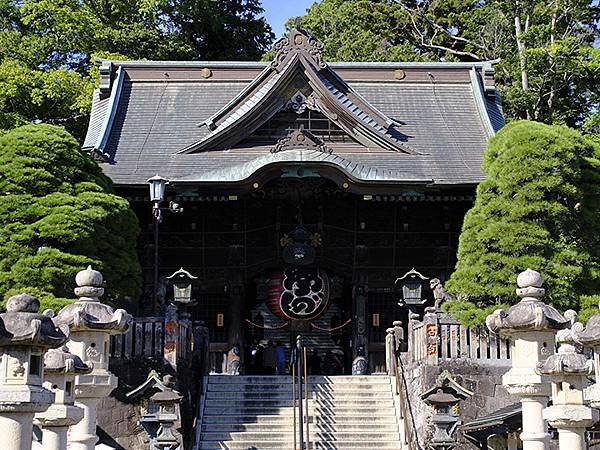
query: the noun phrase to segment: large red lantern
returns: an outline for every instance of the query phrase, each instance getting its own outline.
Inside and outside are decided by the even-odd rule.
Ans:
[[[325,271],[316,268],[298,267],[289,267],[283,271],[272,274],[269,278],[268,284],[269,290],[267,304],[271,312],[284,320],[313,320],[319,317],[329,308],[329,279]]]

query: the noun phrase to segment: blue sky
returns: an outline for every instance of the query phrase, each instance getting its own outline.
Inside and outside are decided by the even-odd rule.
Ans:
[[[277,38],[281,36],[284,30],[285,22],[291,17],[303,15],[308,7],[315,3],[315,0],[262,0],[262,4],[265,11],[264,15],[271,26]]]

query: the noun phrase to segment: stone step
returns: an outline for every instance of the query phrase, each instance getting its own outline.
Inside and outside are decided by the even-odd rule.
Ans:
[[[272,384],[241,384],[219,383],[209,383],[207,386],[207,392],[253,392],[257,391],[278,392],[287,392],[291,393],[292,387],[292,383]],[[309,391],[344,393],[350,391],[370,392],[377,391],[390,393],[393,387],[388,383],[383,383],[371,384],[367,383],[353,384],[345,384],[339,383],[335,384],[315,383],[309,382]]]
[[[283,376],[271,375],[241,375],[237,376],[223,375],[209,375],[208,384],[214,383],[243,384],[292,384],[291,376],[287,375]],[[390,384],[390,377],[383,375],[357,376],[346,376],[342,375],[336,376],[327,376],[318,375],[308,378],[313,384],[334,384],[338,383],[349,384],[359,383],[370,384],[378,384],[376,383]]]
[[[293,430],[293,424],[291,418],[284,422],[278,423],[233,423],[229,422],[223,423],[204,423],[202,426],[202,432],[242,432],[246,431],[263,432],[291,433]],[[373,422],[363,423],[354,421],[345,423],[325,423],[321,422],[315,423],[310,422],[310,428],[322,432],[355,432],[372,431],[375,429],[379,432],[397,432],[399,431],[397,422],[381,423],[374,424]]]
[[[218,391],[208,391],[205,400],[225,400],[232,401],[245,399],[252,400],[271,400],[275,399],[286,400],[292,400],[292,391],[284,392],[278,391],[274,392],[268,391],[254,391],[242,392],[236,391],[232,392]],[[393,399],[391,391],[363,391],[348,390],[344,391],[317,391],[309,392],[308,399],[332,399],[339,398],[375,401],[389,399]]]
[[[229,441],[224,443],[218,442],[202,442],[198,450],[222,450],[224,449],[237,450],[293,450],[292,441],[282,440],[267,440],[265,441],[243,442],[233,442]],[[365,442],[353,440],[347,441],[323,442],[311,442],[309,448],[321,450],[345,450],[350,449],[354,450],[389,449],[400,449],[401,447],[399,440],[384,442],[375,441],[373,442]]]
[[[267,408],[284,408],[293,406],[292,399],[251,399],[244,398],[240,399],[207,399],[205,402],[205,408],[217,407],[230,408],[262,407]],[[369,398],[359,398],[349,399],[345,397],[342,399],[308,399],[309,407],[341,407],[348,408],[352,407],[357,408],[369,407],[374,405],[373,399]],[[378,408],[393,408],[394,404],[392,399],[378,399],[376,403]]]
[[[290,410],[289,413],[285,413],[274,415],[203,415],[203,424],[273,424],[290,423],[293,418],[293,414]],[[361,414],[356,415],[334,416],[314,416],[310,417],[311,423],[327,425],[363,423],[370,425],[375,425],[397,423],[397,419],[395,415],[391,415],[365,416]]]
[[[384,410],[376,406],[355,408],[357,407],[309,407],[309,414],[314,415],[323,414],[327,415],[344,416],[350,415],[354,416],[362,414],[367,415],[382,416],[395,415],[395,411],[387,408]],[[293,415],[292,408],[282,408],[276,407],[272,408],[260,407],[221,407],[212,406],[210,407],[205,407],[205,415],[215,415],[219,414],[226,415],[275,415],[282,414]]]
[[[400,437],[398,432],[394,433],[383,433],[371,431],[369,432],[357,432],[351,433],[337,432],[333,433],[310,430],[310,440],[315,442],[320,441],[332,442],[339,441],[348,441],[355,440],[373,442],[397,441]],[[203,442],[217,441],[228,442],[253,442],[266,440],[273,436],[273,433],[266,431],[261,433],[257,432],[202,432],[201,437]],[[293,440],[293,432],[288,433],[277,433],[278,440],[285,440],[289,442]]]

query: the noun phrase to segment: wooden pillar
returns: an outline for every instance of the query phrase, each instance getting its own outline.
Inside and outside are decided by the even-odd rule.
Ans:
[[[238,356],[243,359],[244,351],[244,338],[243,315],[245,307],[244,296],[243,272],[240,270],[230,270],[229,297],[229,303],[228,305],[229,315],[227,335],[228,343],[228,351],[230,351],[235,347],[239,349]],[[226,368],[229,372],[230,367]]]
[[[368,292],[367,277],[366,272],[361,272],[358,276],[353,288],[353,329],[352,352],[353,359],[360,355],[359,349],[362,348],[364,357],[368,360],[368,332],[367,309]]]

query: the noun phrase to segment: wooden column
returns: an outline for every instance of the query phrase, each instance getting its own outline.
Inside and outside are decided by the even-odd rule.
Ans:
[[[363,347],[363,356],[368,360],[368,332],[367,311],[368,289],[366,272],[362,272],[358,276],[353,288],[353,328],[352,351],[352,355],[353,359],[359,356],[359,348]]]

